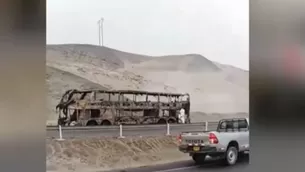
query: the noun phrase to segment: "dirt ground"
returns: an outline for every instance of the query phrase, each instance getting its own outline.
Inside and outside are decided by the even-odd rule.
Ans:
[[[132,167],[137,167],[158,164],[167,163],[175,161],[190,159],[187,154],[180,153],[177,149],[177,142],[175,137],[168,137],[165,136],[161,137],[148,137],[142,138],[138,137],[121,139],[113,138],[103,138],[81,139],[72,139],[60,141],[48,138],[46,147],[47,151],[47,172],[67,172],[72,171],[76,172],[80,171],[93,172],[116,169],[120,169]]]

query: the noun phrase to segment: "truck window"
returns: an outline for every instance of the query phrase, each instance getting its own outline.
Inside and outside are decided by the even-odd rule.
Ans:
[[[248,125],[247,120],[243,119],[240,119],[236,120],[226,120],[221,122],[219,128],[219,129],[229,131],[236,131],[242,129],[242,130],[246,130],[248,129]]]
[[[234,125],[232,121],[223,121],[220,125],[220,129],[233,129],[234,127]]]
[[[239,119],[238,124],[239,129],[247,129],[248,127],[248,125],[247,120],[240,120]]]
[[[228,121],[226,122],[227,124],[227,129],[234,129],[234,122],[232,121]]]
[[[233,129],[238,129],[239,127],[239,122],[238,121],[234,121],[233,124]]]
[[[226,129],[227,127],[226,126],[226,122],[222,122],[220,125],[220,129]]]

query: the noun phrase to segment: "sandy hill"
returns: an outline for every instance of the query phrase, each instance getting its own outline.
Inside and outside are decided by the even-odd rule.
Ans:
[[[201,121],[211,117],[208,115],[213,113],[224,114],[248,113],[248,96],[249,92],[248,85],[248,72],[235,67],[214,62],[198,54],[174,55],[155,57],[124,52],[106,47],[101,47],[92,45],[76,44],[66,44],[62,45],[47,45],[47,83],[49,86],[49,102],[48,107],[50,110],[48,116],[48,120],[53,120],[57,117],[54,113],[54,105],[59,101],[60,95],[67,89],[76,88],[91,88],[93,87],[101,89],[131,89],[151,91],[186,92],[190,93],[191,97],[191,109],[193,112],[193,121]]]

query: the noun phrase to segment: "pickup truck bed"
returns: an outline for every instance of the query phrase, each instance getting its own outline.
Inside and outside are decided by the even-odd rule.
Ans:
[[[219,158],[224,160],[225,164],[230,165],[234,165],[236,162],[239,156],[248,151],[249,151],[249,124],[248,119],[238,118],[240,119],[224,119],[219,121],[218,127],[216,131],[187,132],[183,132],[178,138],[179,143],[179,151],[184,153],[188,153],[192,157],[195,162],[200,164],[204,162],[207,155],[213,158]]]

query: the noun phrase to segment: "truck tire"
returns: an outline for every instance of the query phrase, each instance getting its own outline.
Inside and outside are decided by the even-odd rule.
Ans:
[[[204,164],[206,158],[206,154],[194,154],[193,153],[192,158],[196,164]]]
[[[235,165],[238,159],[238,149],[234,146],[229,146],[225,154],[224,164],[230,166]]]

